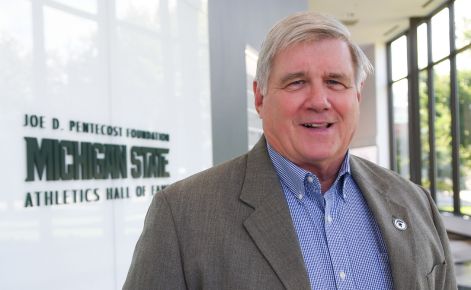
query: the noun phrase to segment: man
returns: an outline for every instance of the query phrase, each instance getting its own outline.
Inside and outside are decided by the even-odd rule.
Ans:
[[[264,138],[247,154],[176,183],[157,194],[149,208],[142,235],[138,241],[124,289],[402,289],[456,289],[456,285],[446,232],[436,207],[426,191],[392,172],[349,154],[348,148],[358,122],[361,87],[371,66],[358,46],[353,44],[345,27],[334,19],[310,12],[291,15],[273,27],[261,48],[254,87],[256,108],[263,122]]]

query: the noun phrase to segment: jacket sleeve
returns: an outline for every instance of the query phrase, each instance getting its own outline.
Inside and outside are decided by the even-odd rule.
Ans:
[[[448,290],[457,289],[455,274],[454,269],[454,264],[450,249],[450,247],[446,229],[442,220],[439,212],[435,203],[431,198],[430,194],[426,193],[431,208],[434,224],[442,245],[445,257],[443,264],[436,267],[427,275],[427,281],[429,285],[430,289],[439,289]]]
[[[136,245],[131,264],[123,289],[124,290],[154,289],[158,290],[175,289],[186,289],[185,281],[179,247],[179,243],[171,210],[163,192],[159,192],[154,198],[150,206],[145,219],[143,231]]]

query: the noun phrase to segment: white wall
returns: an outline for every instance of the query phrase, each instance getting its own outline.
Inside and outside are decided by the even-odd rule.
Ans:
[[[0,288],[4,290],[39,289],[120,289],[128,269],[134,245],[141,231],[144,216],[152,196],[152,187],[168,184],[212,165],[209,69],[208,16],[206,0],[94,0],[82,1],[52,0],[16,1],[0,0],[0,130],[1,134],[0,171]],[[27,150],[25,137],[35,138],[39,142],[47,139],[120,145],[126,146],[127,175],[115,179],[63,180],[46,180],[35,173],[35,180],[27,181]],[[160,163],[171,176],[148,178],[132,176],[131,149],[137,146],[170,150],[163,157],[169,164]],[[121,137],[79,132],[69,127],[69,121],[106,125],[122,131]],[[160,133],[170,137],[169,141],[133,138],[125,135],[128,128]],[[106,188],[123,188],[124,196],[116,200],[107,199]],[[64,166],[74,164],[73,154],[62,148],[54,151],[65,156]],[[88,201],[74,200],[74,193],[91,189]],[[31,127],[37,123],[25,125],[25,116],[33,116],[27,121],[42,119],[43,126]],[[137,198],[136,190],[145,188],[145,195]],[[60,122],[60,128],[53,128],[53,118]],[[59,158],[49,156],[55,163]],[[43,150],[46,143],[38,143]],[[51,192],[52,200],[46,199]]]
[[[377,43],[374,45],[375,67],[375,76],[376,88],[375,92],[376,100],[377,128],[376,143],[379,149],[378,152],[378,164],[386,168],[390,168],[390,150],[388,108],[387,76],[386,51],[386,45],[383,43]]]
[[[245,50],[248,45],[258,51],[268,31],[276,22],[292,13],[308,9],[306,0],[292,0],[288,1],[282,0],[209,0],[209,23],[211,58],[211,96],[212,118],[213,148],[213,158],[215,165],[247,152],[248,145],[247,98],[247,90],[252,90],[251,86],[247,87]]]

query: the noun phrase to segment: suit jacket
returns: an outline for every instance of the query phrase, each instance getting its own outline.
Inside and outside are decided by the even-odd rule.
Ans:
[[[188,289],[285,289],[294,290],[311,289],[309,280],[288,207],[277,175],[268,155],[264,138],[262,138],[252,151],[240,157],[173,184],[157,194],[150,205],[145,221],[143,231],[136,246],[130,269],[123,289],[163,289],[167,290]],[[360,158],[351,156],[351,171],[378,223],[387,247],[395,290],[422,289],[456,289],[455,277],[446,232],[436,207],[427,191],[391,172]],[[398,230],[392,221],[400,217],[408,226],[406,230]]]

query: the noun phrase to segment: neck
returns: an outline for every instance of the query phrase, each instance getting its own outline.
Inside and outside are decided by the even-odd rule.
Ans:
[[[326,179],[323,179],[319,178],[319,179],[321,186],[321,191],[323,195],[330,187],[331,187],[334,182],[336,178],[337,174],[334,175]]]
[[[326,164],[316,165],[309,165],[303,166],[297,165],[311,172],[316,175],[320,182],[321,186],[321,192],[324,193],[330,188],[336,179],[345,158],[345,154],[342,157],[334,161],[330,161]]]

